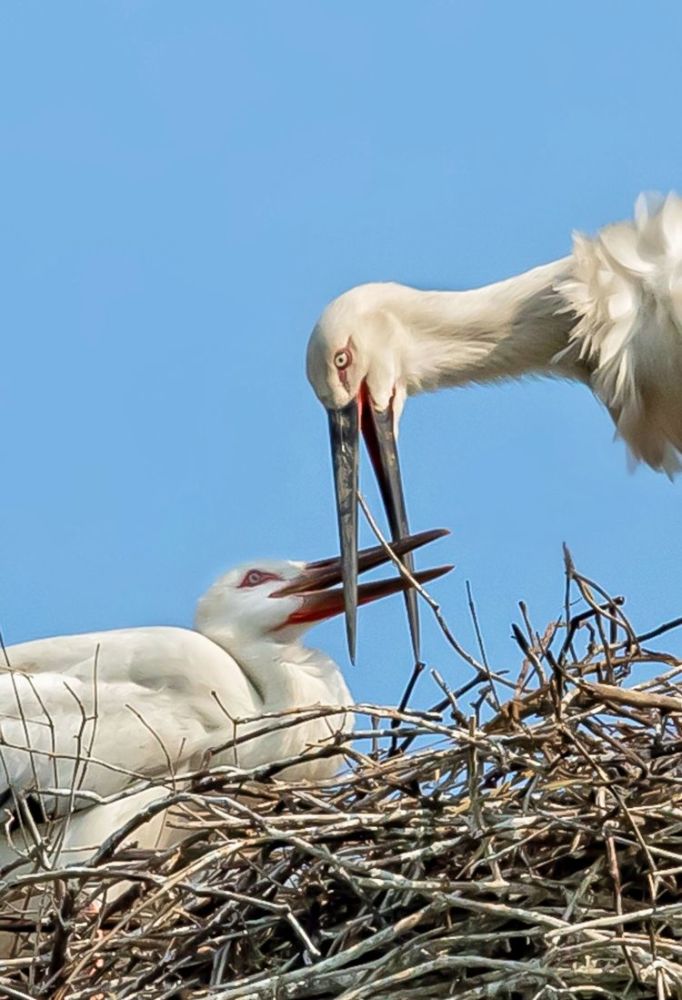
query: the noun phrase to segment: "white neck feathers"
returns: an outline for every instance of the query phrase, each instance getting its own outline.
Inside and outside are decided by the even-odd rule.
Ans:
[[[557,282],[569,275],[570,257],[503,281],[474,290],[457,292],[423,291],[397,286],[387,286],[387,309],[395,308],[405,331],[403,342],[403,371],[409,393],[472,382],[483,382],[535,372],[550,372],[556,354],[566,346],[572,321],[562,310],[566,303],[556,289]],[[579,371],[566,370],[563,375],[581,377]]]
[[[276,711],[316,704],[331,705],[352,705],[352,699],[340,669],[334,661],[321,651],[305,647],[297,642],[279,642],[269,637],[236,637],[229,629],[214,628],[203,633],[229,653],[236,661],[255,692],[262,711]]]

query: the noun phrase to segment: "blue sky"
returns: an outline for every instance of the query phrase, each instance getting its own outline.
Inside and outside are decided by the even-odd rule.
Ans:
[[[464,288],[502,278],[569,252],[571,233],[628,216],[639,190],[682,188],[678,96],[682,90],[682,13],[678,3],[558,5],[385,0],[332,2],[109,0],[39,4],[27,0],[0,8],[0,88],[4,96],[0,140],[3,204],[0,238],[2,353],[2,449],[0,619],[7,642],[68,631],[153,623],[190,624],[196,596],[223,568],[258,555],[313,559],[336,550],[326,418],[304,379],[304,347],[316,317],[330,297],[360,281],[393,279],[425,287]],[[584,387],[528,381],[503,387],[460,390],[408,401],[401,431],[402,459],[413,527],[448,526],[454,533],[430,558],[457,563],[456,573],[433,588],[460,640],[473,646],[464,582],[471,579],[491,660],[501,670],[518,660],[508,632],[522,598],[539,627],[560,610],[563,589],[561,543],[568,542],[581,569],[627,597],[634,620],[643,629],[682,612],[682,487],[644,469],[631,476],[609,419]],[[361,613],[358,668],[349,675],[356,697],[389,702],[398,697],[410,665],[400,600]],[[453,683],[465,674],[428,623],[424,643],[427,658]],[[346,664],[342,622],[319,627],[312,637]]]

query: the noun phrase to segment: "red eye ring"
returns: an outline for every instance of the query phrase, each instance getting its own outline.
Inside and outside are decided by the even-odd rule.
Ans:
[[[278,581],[284,579],[277,574],[256,569],[250,569],[245,574],[238,588],[250,588],[258,586],[268,581]]]

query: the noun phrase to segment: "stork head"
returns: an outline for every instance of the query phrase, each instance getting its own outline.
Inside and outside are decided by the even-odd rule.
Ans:
[[[408,290],[396,285],[368,284],[352,289],[332,302],[323,312],[310,338],[307,355],[307,373],[314,390],[328,412],[340,539],[342,572],[349,651],[353,659],[355,646],[355,623],[358,600],[357,585],[357,502],[359,435],[363,435],[378,482],[393,541],[407,537],[409,531],[397,450],[397,428],[406,395],[407,356],[409,337],[400,309],[401,297]],[[416,593],[411,589],[405,593],[414,654],[419,660],[419,628]],[[412,572],[413,564],[408,554],[405,565]]]
[[[262,560],[238,566],[219,578],[199,601],[195,618],[195,627],[202,633],[212,637],[229,638],[236,643],[263,640],[290,642],[295,640],[314,624],[344,611],[343,589],[333,586],[341,580],[341,559],[335,557],[310,563],[287,561]],[[358,590],[358,604],[365,604],[408,588],[410,584],[402,577],[398,577],[361,584]],[[359,552],[358,567],[361,572],[376,567],[391,558],[381,545]],[[396,554],[401,555],[447,533],[440,529],[412,536],[393,548]],[[422,584],[450,571],[449,565],[417,573],[416,578]]]
[[[410,339],[403,316],[403,301],[409,290],[393,283],[371,283],[358,286],[342,294],[327,306],[315,326],[308,345],[307,360],[308,377],[319,399],[328,410],[340,409],[359,397],[364,389],[377,409],[382,410],[392,406],[397,423],[405,397],[405,361]]]

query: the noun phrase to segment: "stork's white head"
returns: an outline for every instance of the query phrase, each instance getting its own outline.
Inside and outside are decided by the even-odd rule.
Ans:
[[[399,467],[396,439],[398,422],[405,400],[407,388],[408,353],[411,340],[406,319],[410,290],[395,284],[367,284],[351,289],[327,306],[314,329],[308,345],[307,360],[308,377],[318,397],[328,411],[342,559],[347,632],[351,659],[354,655],[357,596],[357,505],[359,436],[362,432],[380,488],[393,540],[406,537],[409,531]],[[415,659],[419,659],[419,631],[416,595],[410,590],[406,596]]]
[[[396,427],[406,396],[406,358],[409,342],[400,307],[401,296],[408,290],[391,283],[369,283],[352,288],[331,302],[320,316],[309,341],[307,353],[307,374],[317,396],[328,410],[341,409],[364,394],[379,411],[391,406]]]
[[[301,610],[304,601],[303,597],[293,595],[271,600],[287,583],[301,577],[305,567],[305,563],[290,561],[260,560],[238,566],[219,577],[198,602],[195,619],[195,624],[199,631],[206,633],[228,630],[237,640],[249,641],[267,638],[276,638],[278,632],[289,625],[289,619]],[[301,624],[300,632],[311,626],[312,621]]]
[[[195,617],[195,628],[204,634],[215,639],[228,648],[237,648],[262,641],[288,643],[294,642],[315,623],[344,611],[343,591],[333,586],[341,580],[340,559],[335,557],[311,563],[288,561],[262,560],[238,566],[219,578],[199,600]],[[358,594],[359,603],[367,603],[406,589],[410,585],[401,577],[361,584]],[[383,547],[374,547],[359,553],[360,570],[367,570],[382,564],[389,559]],[[446,532],[433,531],[410,537],[395,550],[400,554],[427,543]],[[417,575],[419,582],[427,582],[446,572],[451,567],[440,567]]]

